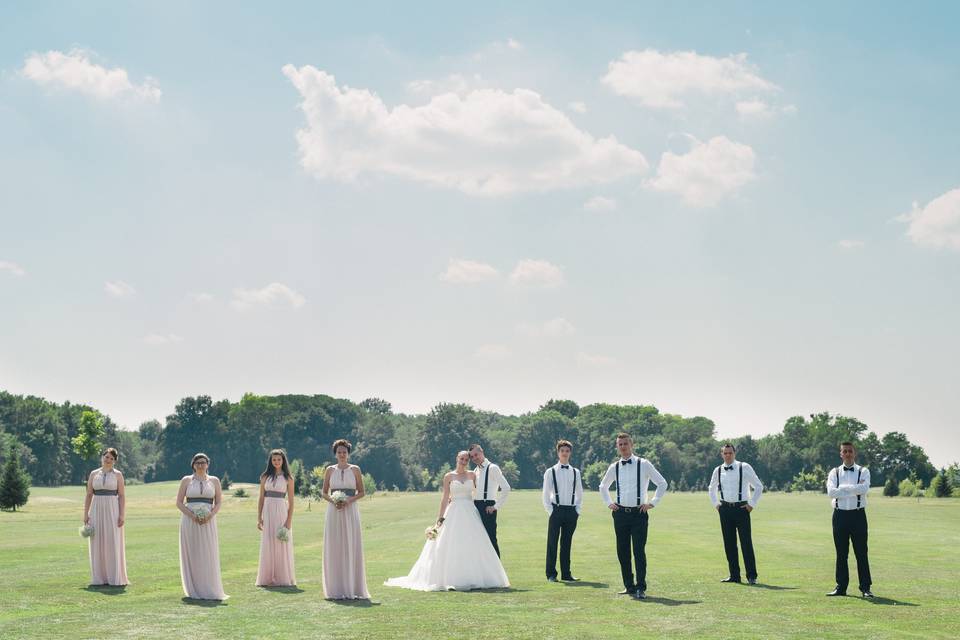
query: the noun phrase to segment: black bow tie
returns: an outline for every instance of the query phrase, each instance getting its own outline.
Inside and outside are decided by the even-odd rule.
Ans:
[[[844,471],[853,471],[856,469],[853,467],[847,467],[845,466],[843,467]]]
[[[561,464],[560,467],[562,469],[568,469],[569,467],[569,465],[565,465]]]
[[[632,464],[633,460],[631,459],[633,458],[626,460],[621,460],[620,463],[622,465]]]
[[[731,470],[733,469],[733,465],[729,465],[731,466],[723,466],[724,470]]]

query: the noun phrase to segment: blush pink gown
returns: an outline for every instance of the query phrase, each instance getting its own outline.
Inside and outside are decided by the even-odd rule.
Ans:
[[[256,582],[256,586],[292,586],[296,584],[293,548],[293,533],[291,528],[287,542],[283,542],[276,538],[277,530],[285,524],[288,513],[288,499],[284,498],[265,496],[262,513],[263,527],[261,537],[259,567]],[[287,479],[281,474],[275,477],[266,479],[265,490],[282,493],[286,496],[287,486]]]
[[[185,514],[181,514],[180,527],[180,565],[183,590],[187,597],[195,599],[224,600],[229,597],[224,593],[221,578],[217,523],[216,517],[201,525],[195,522]],[[189,508],[191,498],[213,499],[215,495],[214,485],[209,477],[202,482],[192,476],[186,491],[187,504]],[[213,504],[206,505],[212,509]]]
[[[91,569],[91,585],[128,585],[128,580],[126,570],[124,528],[116,526],[120,514],[118,495],[98,495],[94,494],[88,514],[95,533],[89,539],[89,553]],[[105,473],[102,469],[95,472],[92,482],[94,491],[106,490],[115,492],[118,488],[118,475],[113,471]]]
[[[339,510],[328,503],[324,528],[323,583],[325,597],[329,599],[369,599],[365,575],[364,557],[361,536],[361,522],[357,501]],[[353,468],[341,469],[334,467],[331,477],[330,493],[340,490],[357,490]]]

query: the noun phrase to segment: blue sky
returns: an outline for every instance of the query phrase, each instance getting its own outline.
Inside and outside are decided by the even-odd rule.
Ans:
[[[787,416],[825,410],[859,417],[877,432],[906,431],[939,465],[960,458],[956,415],[960,266],[960,138],[955,115],[960,96],[960,45],[952,31],[960,12],[949,2],[913,8],[884,3],[775,7],[749,3],[611,4],[599,9],[543,3],[453,6],[443,3],[240,8],[224,3],[21,3],[0,10],[0,389],[95,405],[128,427],[168,414],[180,397],[204,393],[236,400],[244,393],[324,393],[358,400],[376,394],[400,410],[420,413],[439,401],[461,401],[506,413],[532,410],[549,398],[655,404],[664,412],[711,417],[721,436],[779,431]]]

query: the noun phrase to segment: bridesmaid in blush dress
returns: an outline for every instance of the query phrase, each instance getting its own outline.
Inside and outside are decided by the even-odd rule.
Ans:
[[[323,582],[325,597],[332,600],[345,599],[370,599],[366,583],[359,510],[356,502],[364,496],[363,483],[360,468],[348,462],[352,446],[345,438],[334,442],[332,448],[338,463],[326,469],[321,497],[328,502],[324,529]],[[338,491],[347,495],[345,502],[337,503],[331,495]]]
[[[292,586],[296,584],[294,565],[292,522],[294,506],[294,482],[289,470],[287,458],[283,449],[273,449],[268,456],[267,468],[261,475],[257,525],[261,532],[260,556],[258,573],[256,581],[256,586]],[[278,539],[277,533],[281,527],[288,529],[286,542]]]
[[[215,517],[221,506],[222,500],[221,484],[218,478],[207,474],[210,462],[209,457],[203,453],[196,453],[191,463],[195,473],[182,477],[177,498],[177,507],[182,513],[180,525],[180,564],[183,590],[188,599],[223,600],[228,598],[222,587],[217,526]],[[206,516],[202,518],[195,510],[208,509]]]
[[[91,472],[88,478],[86,496],[84,504],[84,523],[94,526],[94,535],[89,538],[89,553],[91,569],[91,585],[119,586],[128,584],[125,557],[124,521],[125,507],[125,487],[122,474],[114,468],[120,454],[115,448],[107,448],[101,457],[102,467]]]

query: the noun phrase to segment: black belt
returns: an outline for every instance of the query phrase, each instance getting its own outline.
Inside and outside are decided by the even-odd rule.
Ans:
[[[733,502],[721,501],[721,506],[739,507],[745,505],[749,504],[748,503],[747,501]]]
[[[839,507],[835,507],[836,512],[837,511],[845,512],[864,511],[866,507],[860,507],[852,509],[840,509]]]
[[[93,490],[94,495],[103,496],[118,496],[118,490],[111,490],[101,489],[99,490]]]
[[[640,506],[631,507],[627,507],[619,505],[617,511],[621,511],[627,513],[640,512],[642,511]]]
[[[265,497],[272,498],[286,498],[286,492],[274,491],[269,491],[269,490],[264,493]]]
[[[187,504],[194,503],[200,503],[213,504],[214,500],[213,498],[197,497],[188,497],[186,501]]]
[[[575,509],[577,505],[570,505],[558,504],[554,503],[553,506],[554,508],[569,509]]]
[[[474,500],[474,504],[479,503],[486,505],[493,505],[495,504],[495,500]]]

